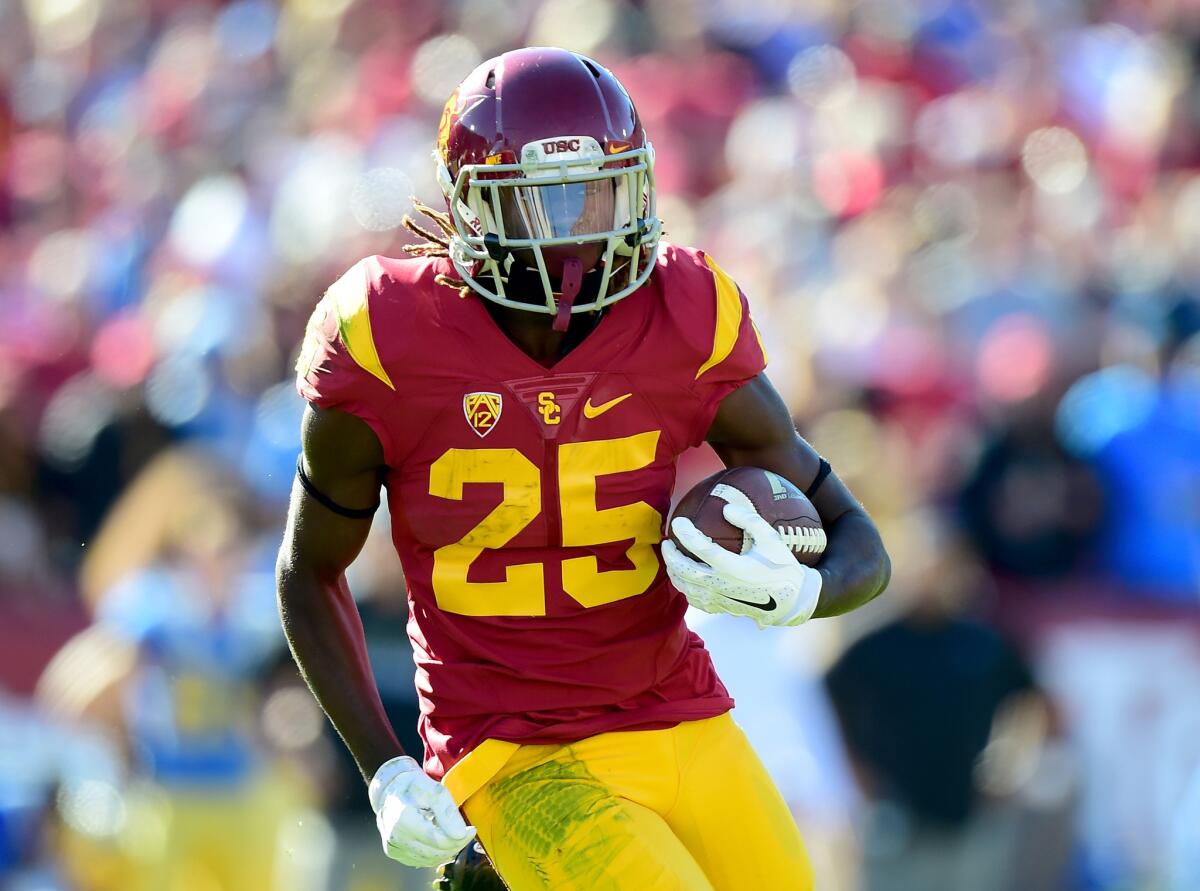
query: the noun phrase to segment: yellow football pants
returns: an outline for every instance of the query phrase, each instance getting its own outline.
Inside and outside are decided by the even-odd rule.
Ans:
[[[464,810],[497,868],[512,891],[807,891],[813,887],[812,871],[801,837],[787,806],[741,730],[728,714],[714,718],[684,723],[668,730],[607,733],[567,745],[519,746],[488,782],[466,800]]]

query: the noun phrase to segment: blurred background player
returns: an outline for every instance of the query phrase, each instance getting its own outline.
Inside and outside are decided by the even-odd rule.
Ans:
[[[1040,770],[1050,731],[1050,720],[1028,665],[1005,637],[973,619],[971,611],[984,592],[979,566],[961,544],[942,530],[928,542],[924,562],[908,564],[913,573],[899,581],[897,596],[908,600],[901,616],[855,641],[830,669],[825,679],[857,777],[869,803],[861,888],[871,891],[918,888],[939,891],[958,889],[1061,888],[1067,868],[1071,790],[1069,774],[1048,783]],[[1053,789],[1037,806],[1030,806],[1044,783]],[[1037,847],[1037,857],[1020,856],[1018,851]],[[1067,774],[1060,760],[1048,769]]]
[[[88,891],[206,888],[217,891],[323,888],[331,854],[324,819],[314,810],[318,789],[263,738],[259,725],[273,665],[284,643],[276,625],[271,568],[273,548],[262,551],[250,524],[250,508],[239,485],[202,451],[162,452],[123,495],[101,528],[83,575],[94,598],[95,625],[74,638],[49,666],[40,683],[40,699],[51,712],[115,743],[120,760],[115,771],[64,785],[65,815],[59,850],[69,875]]]

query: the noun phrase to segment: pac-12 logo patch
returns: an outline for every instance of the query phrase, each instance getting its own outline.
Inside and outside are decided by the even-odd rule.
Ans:
[[[503,402],[501,394],[490,392],[473,392],[465,395],[463,399],[463,406],[464,414],[468,423],[480,437],[486,436],[493,428],[501,416]]]

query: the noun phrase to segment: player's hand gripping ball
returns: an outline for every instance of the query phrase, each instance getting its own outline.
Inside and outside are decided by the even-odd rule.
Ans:
[[[817,510],[800,490],[779,475],[757,468],[740,467],[719,472],[697,484],[678,504],[670,525],[670,538],[661,546],[669,578],[694,607],[706,612],[739,615],[754,619],[761,627],[800,624],[812,617],[819,599],[823,576],[813,567],[825,550],[826,538]]]

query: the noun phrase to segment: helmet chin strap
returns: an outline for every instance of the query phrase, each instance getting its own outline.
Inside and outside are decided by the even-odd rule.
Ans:
[[[573,305],[581,289],[584,270],[581,262],[578,258],[572,257],[564,260],[561,281],[561,291],[556,314],[552,327],[554,331],[563,332],[568,330]]]

